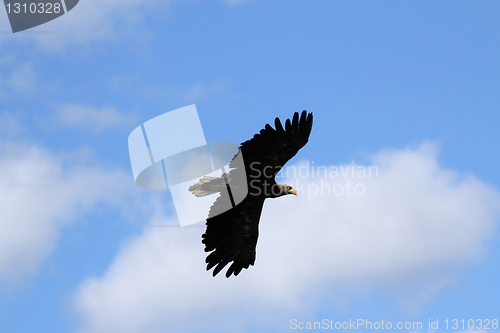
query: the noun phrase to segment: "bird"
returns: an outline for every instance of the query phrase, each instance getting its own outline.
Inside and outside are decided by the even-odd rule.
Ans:
[[[219,177],[205,176],[188,188],[194,196],[201,197],[217,193],[220,194],[210,208],[206,222],[206,230],[202,237],[202,242],[205,246],[204,251],[209,253],[206,258],[207,271],[214,268],[213,273],[214,277],[230,263],[225,275],[228,279],[232,275],[237,276],[243,268],[248,269],[250,265],[254,265],[256,257],[256,247],[259,234],[259,224],[264,202],[267,198],[275,198],[290,194],[298,195],[297,191],[289,185],[276,183],[275,177],[284,165],[288,161],[308,142],[312,127],[313,119],[312,112],[303,111],[300,115],[296,111],[291,120],[287,119],[283,126],[279,118],[274,119],[275,128],[268,124],[250,139],[241,143],[236,154],[229,164],[230,172],[224,173]]]

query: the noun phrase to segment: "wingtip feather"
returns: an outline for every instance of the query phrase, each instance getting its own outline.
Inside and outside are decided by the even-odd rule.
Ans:
[[[275,119],[275,126],[277,131],[280,132],[284,132],[284,130],[280,120],[277,116]]]

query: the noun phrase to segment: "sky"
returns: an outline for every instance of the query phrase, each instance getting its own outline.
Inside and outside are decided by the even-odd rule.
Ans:
[[[391,329],[412,332],[498,332],[500,260],[500,177],[498,171],[500,107],[500,3],[495,1],[393,1],[135,0],[83,0],[67,14],[45,24],[13,34],[5,10],[0,11],[0,332],[100,333],[105,332],[253,332],[338,331]],[[203,227],[177,228],[179,222],[170,191],[143,189],[135,184],[128,151],[128,135],[139,125],[159,115],[195,103],[206,141],[242,143],[277,117],[284,120],[305,109],[315,115],[309,143],[287,164],[287,171],[277,180],[295,187],[300,194],[266,201],[263,209],[255,265],[228,279],[207,273],[202,241]]]

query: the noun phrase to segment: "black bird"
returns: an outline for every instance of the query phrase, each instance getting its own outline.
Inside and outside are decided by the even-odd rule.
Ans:
[[[214,267],[213,276],[217,275],[228,263],[232,262],[226,273],[226,277],[239,274],[242,269],[254,264],[256,256],[256,246],[259,232],[258,226],[265,199],[278,197],[289,194],[297,195],[297,191],[290,186],[276,183],[275,177],[285,163],[293,157],[308,141],[312,127],[313,115],[304,111],[299,115],[298,111],[294,115],[292,121],[287,118],[284,129],[278,117],[275,121],[275,130],[269,124],[251,139],[240,144],[239,151],[228,166],[233,169],[228,173],[224,173],[221,177],[203,177],[200,181],[188,188],[193,194],[199,197],[216,193],[220,194],[210,209],[206,224],[206,232],[202,236],[202,242],[205,246],[205,252],[212,252],[206,257],[207,271]],[[240,152],[243,158],[237,159]],[[233,203],[228,209],[228,202]]]

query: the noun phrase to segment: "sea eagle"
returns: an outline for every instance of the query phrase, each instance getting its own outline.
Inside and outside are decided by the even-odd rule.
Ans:
[[[287,118],[284,129],[278,117],[275,121],[275,129],[268,124],[257,134],[253,138],[242,143],[239,147],[239,151],[228,166],[233,169],[228,173],[224,173],[221,177],[210,177],[206,176],[189,188],[193,195],[200,197],[216,193],[220,194],[211,207],[206,222],[206,231],[202,236],[202,242],[205,246],[205,252],[212,252],[206,257],[207,271],[214,267],[213,274],[214,278],[228,263],[232,262],[225,275],[229,278],[233,273],[236,277],[242,269],[254,264],[256,256],[256,246],[259,232],[258,226],[264,202],[268,198],[274,198],[289,194],[297,195],[297,191],[290,186],[276,183],[275,177],[285,163],[293,157],[308,141],[312,126],[313,115],[304,111],[299,115],[298,111],[294,115],[292,121]],[[238,191],[243,188],[247,190],[239,203],[234,206],[234,197],[238,197]],[[244,168],[238,164],[236,156],[242,153]],[[222,203],[230,200],[234,207],[230,209]]]

